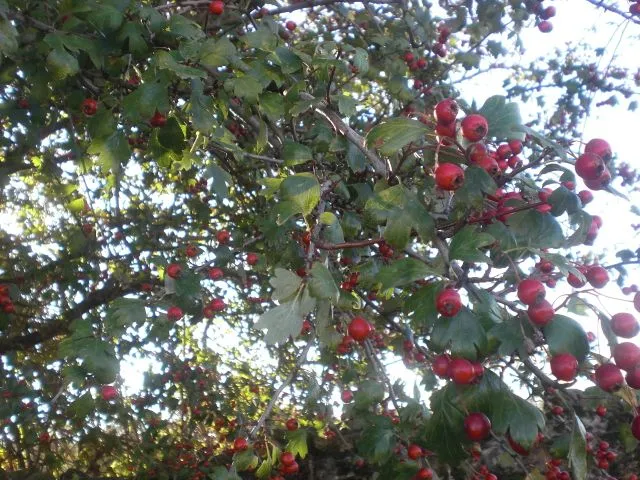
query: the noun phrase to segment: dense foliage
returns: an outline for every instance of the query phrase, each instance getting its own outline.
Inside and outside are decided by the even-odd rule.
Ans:
[[[0,122],[0,358],[0,476],[4,478],[77,478],[111,476],[142,479],[333,478],[409,479],[634,478],[638,468],[640,349],[637,345],[639,298],[627,275],[640,260],[637,244],[608,256],[590,249],[603,223],[586,205],[634,188],[635,171],[616,157],[605,140],[580,139],[581,123],[592,110],[595,91],[610,94],[605,104],[636,108],[640,73],[595,61],[605,50],[577,44],[527,65],[514,59],[523,29],[536,29],[543,42],[556,7],[533,0],[438,2],[319,0],[266,5],[240,1],[0,0]],[[637,35],[639,3],[581,2],[580,9],[605,8],[627,27],[626,41]],[[509,69],[503,92],[486,92],[478,105],[464,89],[466,81],[487,72]],[[613,281],[624,287],[629,308],[611,317],[598,302],[598,289]],[[126,392],[123,366],[145,371],[141,391]],[[598,316],[603,334],[597,342],[582,327],[578,315]],[[537,101],[540,116],[522,120],[519,105]]]

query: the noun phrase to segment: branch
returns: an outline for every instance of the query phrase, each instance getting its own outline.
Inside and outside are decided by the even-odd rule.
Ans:
[[[371,245],[385,241],[381,238],[376,238],[374,239],[370,239],[357,241],[332,244],[324,243],[320,242],[316,242],[315,246],[320,249],[325,250],[337,250],[351,248],[358,248]]]
[[[633,23],[640,25],[640,18],[633,16],[630,12],[625,12],[617,8],[615,5],[607,4],[602,0],[585,0],[589,3],[597,7],[616,14],[619,15]]]
[[[325,100],[319,101],[313,96],[305,92],[301,92],[300,97],[305,100],[314,101],[319,102],[313,106],[313,110],[319,115],[326,119],[333,127],[338,132],[343,135],[346,139],[357,147],[371,163],[378,174],[382,176],[386,177],[388,173],[387,164],[373,151],[369,150],[366,146],[365,139],[349,126],[343,122],[339,115],[329,108]]]
[[[138,290],[138,285],[121,286],[113,284],[109,286],[91,293],[80,303],[57,318],[45,320],[38,330],[23,334],[5,337],[0,339],[0,356],[13,351],[28,349],[34,346],[52,339],[57,336],[64,335],[69,333],[69,325],[76,319],[95,308],[105,304],[122,296]]]

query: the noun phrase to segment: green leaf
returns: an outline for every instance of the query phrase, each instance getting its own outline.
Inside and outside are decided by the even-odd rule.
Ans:
[[[566,211],[570,214],[579,210],[581,205],[579,198],[575,193],[569,190],[565,186],[561,186],[554,190],[547,201],[552,207],[551,214],[557,217]]]
[[[436,323],[431,335],[431,339],[437,351],[443,351],[450,348],[453,355],[457,357],[462,357],[472,360],[476,360],[481,352],[485,352],[487,347],[487,336],[476,316],[464,306],[457,315],[451,318],[441,317]]]
[[[283,158],[287,166],[293,166],[305,163],[313,159],[313,157],[311,149],[305,145],[295,142],[289,140],[285,140],[282,152]]]
[[[493,194],[497,188],[495,181],[484,169],[474,166],[470,166],[465,170],[464,177],[465,177],[463,186],[456,191],[455,196],[456,200],[462,202],[466,205],[469,204],[477,206],[481,206],[484,198],[484,194],[488,193]]]
[[[443,285],[439,282],[434,282],[419,289],[415,292],[411,294],[404,304],[404,312],[408,314],[412,320],[412,324],[421,327],[429,327],[437,321],[438,317],[438,313],[436,309],[436,297]]]
[[[554,152],[556,156],[560,157],[562,160],[566,160],[567,156],[566,149],[554,141],[543,135],[539,133],[535,130],[529,127],[524,125],[520,125],[517,129],[533,138],[534,142],[543,147],[549,149]]]
[[[80,419],[85,420],[91,413],[95,411],[95,404],[94,400],[88,391],[68,405],[67,410],[72,418]]]
[[[295,298],[272,309],[261,315],[252,328],[259,329],[267,329],[264,339],[267,344],[285,343],[289,337],[297,338],[301,330],[304,317],[315,307],[315,300],[310,297],[306,288],[295,297]]]
[[[509,216],[506,223],[513,233],[519,246],[526,246],[532,248],[559,248],[563,246],[564,242],[564,235],[561,227],[552,215],[540,213],[536,210],[528,210],[515,213]]]
[[[187,66],[182,64],[177,61],[174,55],[166,51],[160,50],[155,55],[153,59],[158,68],[169,70],[180,78],[185,79],[204,78],[208,75],[204,71],[196,68]]]
[[[378,148],[383,155],[391,155],[397,152],[409,143],[417,141],[424,137],[429,131],[428,127],[422,123],[416,120],[405,118],[393,118],[372,128],[366,136],[366,142],[368,146]]]
[[[191,40],[204,38],[205,34],[201,26],[197,23],[179,14],[172,14],[170,17],[168,27],[168,32],[177,37],[182,37]]]
[[[358,100],[350,96],[340,95],[338,98],[338,108],[340,113],[345,117],[350,117],[356,114],[356,107],[358,104]],[[353,148],[356,146],[352,144]]]
[[[308,434],[307,430],[303,428],[298,429],[293,431],[288,431],[286,435],[287,440],[287,444],[284,450],[290,452],[294,455],[304,459],[308,453],[307,438]]]
[[[234,95],[240,98],[245,99],[251,102],[257,102],[259,96],[264,89],[263,85],[255,78],[250,75],[244,75],[240,77],[231,78],[225,81],[225,89],[228,91],[232,91]]]
[[[369,59],[368,52],[360,47],[356,47],[353,58],[353,65],[357,68],[360,73],[364,73],[368,72],[369,68]]]
[[[120,298],[111,302],[107,310],[104,325],[106,334],[111,336],[118,337],[124,333],[128,327],[135,325],[137,323],[142,323],[146,318],[146,313],[144,301],[139,299]]]
[[[101,31],[113,31],[119,28],[123,21],[123,13],[112,5],[94,3],[89,18],[91,23]]]
[[[367,160],[364,154],[357,146],[350,142],[349,142],[347,146],[346,159],[350,169],[355,173],[363,172],[367,164]]]
[[[169,102],[167,86],[166,82],[146,82],[141,85],[133,92],[125,97],[123,101],[123,111],[125,116],[133,121],[145,120],[146,121],[152,117],[156,111],[164,112],[168,111],[170,106]]]
[[[432,275],[440,275],[435,271],[423,262],[412,258],[402,258],[387,265],[381,268],[375,279],[377,282],[381,283],[381,289],[383,290],[409,284]]]
[[[497,435],[504,435],[507,431],[515,441],[526,449],[530,448],[536,440],[537,436],[539,430],[543,430],[545,423],[544,415],[537,407],[525,400],[512,393],[507,391],[495,396],[493,400],[493,409],[490,419],[492,423],[492,428]]]
[[[265,51],[272,52],[275,50],[278,43],[278,37],[268,28],[262,25],[254,31],[248,33],[241,37],[242,41],[248,45],[249,47],[259,49]]]
[[[191,116],[191,120],[194,128],[199,131],[205,133],[210,132],[216,123],[213,99],[209,96],[204,95],[203,88],[203,82],[199,79],[194,79],[191,83],[191,96],[189,108],[189,112]]]
[[[310,272],[311,276],[309,283],[310,292],[313,297],[319,299],[329,299],[336,303],[340,294],[339,289],[330,271],[322,264],[317,262],[313,264]]]
[[[585,427],[579,417],[578,418],[574,413],[573,418],[572,430],[570,440],[569,452],[568,457],[569,467],[572,471],[574,480],[586,480],[588,472],[587,459],[587,447]]]
[[[55,78],[62,79],[76,74],[81,70],[77,59],[63,48],[57,48],[52,50],[47,57],[46,63],[49,70]]]
[[[99,138],[94,140],[89,147],[87,153],[98,156],[98,161],[104,171],[111,171],[115,173],[120,171],[121,166],[127,162],[131,155],[131,150],[126,137],[123,132],[115,132],[106,139]]]
[[[0,19],[0,51],[5,55],[10,55],[14,53],[18,50],[18,33],[16,29],[9,20],[2,16]]]
[[[454,384],[450,383],[448,385],[432,394],[430,404],[432,415],[427,422],[423,436],[425,440],[425,447],[437,453],[440,461],[454,465],[460,462],[467,454],[463,446],[464,432],[463,426],[465,416],[462,409],[456,403],[457,392]]]
[[[262,112],[263,113],[272,120],[278,120],[284,116],[285,110],[284,98],[280,94],[272,92],[264,92],[259,98],[259,107]]]
[[[221,199],[228,197],[229,193],[228,186],[234,184],[230,174],[216,164],[210,164],[205,171],[205,177],[212,179],[212,188],[214,193]]]
[[[270,298],[279,302],[285,301],[296,294],[302,284],[302,279],[294,273],[282,268],[276,268],[274,273],[276,274],[271,278],[269,282],[274,289]]]
[[[524,140],[524,135],[520,129],[522,122],[518,105],[514,102],[507,103],[504,96],[497,95],[488,98],[480,109],[479,113],[485,117],[489,125],[488,138],[495,138],[499,140],[516,139]]]
[[[179,123],[176,117],[172,116],[167,119],[166,124],[159,129],[158,136],[158,140],[161,146],[168,150],[172,150],[176,152],[182,152],[186,145],[185,139],[186,131],[186,126]]]
[[[236,47],[226,37],[218,40],[211,39],[211,38],[204,41],[200,50],[200,56],[199,61],[204,67],[214,68],[228,65],[230,60],[237,52]]]
[[[144,28],[138,23],[130,21],[125,23],[120,30],[117,37],[118,41],[122,43],[126,42],[129,52],[135,55],[143,55],[148,50],[147,43],[144,38]]]
[[[305,216],[309,215],[318,203],[320,199],[320,186],[316,177],[311,173],[306,172],[287,177],[280,185],[280,191],[285,201],[290,202],[296,213],[301,213]]]
[[[323,212],[320,217],[319,220],[323,225],[321,232],[322,239],[334,244],[341,243],[345,241],[342,227],[336,215],[330,212]]]
[[[359,453],[371,462],[375,464],[382,464],[390,457],[395,441],[395,434],[390,419],[383,417],[374,417],[371,422],[367,423],[358,442],[356,447]]]
[[[525,338],[523,334],[521,323],[518,317],[513,317],[512,319],[496,325],[489,330],[488,335],[489,344],[494,340],[499,342],[498,353],[501,356],[507,356],[519,350],[523,344]]]
[[[476,262],[491,263],[491,259],[478,249],[490,246],[495,242],[494,237],[487,233],[479,232],[477,228],[471,225],[467,225],[455,234],[451,241],[449,252],[450,259],[456,259],[471,262]]]
[[[259,459],[252,449],[247,450],[235,453],[233,457],[233,461],[235,468],[239,471],[243,471],[252,470],[256,468],[259,462]]]
[[[297,72],[302,69],[303,65],[302,61],[298,55],[289,48],[280,46],[276,48],[275,52],[270,55],[269,59],[279,66],[281,70],[285,75]]]
[[[93,336],[88,336],[77,337],[73,335],[61,341],[58,346],[59,355],[65,357],[78,358],[82,360],[82,364],[86,371],[94,375],[99,383],[110,383],[114,382],[119,370],[119,362],[115,355],[113,345]]]
[[[586,334],[582,326],[572,318],[561,315],[555,315],[550,323],[543,328],[544,334],[548,344],[551,355],[562,353],[571,353],[581,362],[585,359],[589,351],[589,346]]]

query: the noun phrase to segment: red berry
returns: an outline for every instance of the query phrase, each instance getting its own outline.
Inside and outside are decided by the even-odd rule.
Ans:
[[[192,258],[198,255],[198,248],[194,245],[188,245],[185,250],[185,253],[187,257]]]
[[[509,146],[511,150],[514,155],[517,155],[521,153],[523,149],[523,145],[521,141],[517,139],[513,139],[508,141]]]
[[[226,305],[223,299],[220,298],[216,298],[211,301],[210,306],[210,307],[214,312],[218,312],[223,311],[226,307]]]
[[[597,155],[590,153],[585,153],[576,160],[575,167],[576,173],[582,178],[586,180],[596,180],[601,176],[605,168],[602,158]]]
[[[175,279],[176,278],[180,277],[181,273],[182,273],[182,269],[181,265],[174,263],[172,263],[167,266],[166,272],[168,276]]]
[[[448,98],[441,101],[436,105],[435,110],[435,115],[438,123],[443,125],[447,125],[453,123],[457,116],[459,109],[457,102],[452,99]]]
[[[432,370],[434,374],[441,378],[447,378],[448,374],[449,364],[451,360],[449,356],[445,354],[442,354],[435,357],[432,362]]]
[[[442,315],[446,317],[453,317],[458,313],[462,305],[459,293],[454,288],[445,288],[436,296],[436,310]]]
[[[226,230],[222,230],[218,232],[217,231],[216,237],[219,243],[222,244],[227,244],[230,239],[230,233]]]
[[[496,154],[500,159],[505,160],[509,158],[513,155],[513,153],[509,144],[504,143],[506,144],[500,144],[496,150]]]
[[[605,168],[601,176],[596,179],[591,180],[587,179],[584,180],[585,184],[589,189],[594,190],[602,190],[606,188],[609,184],[611,180],[611,174],[609,170],[605,166]]]
[[[628,313],[618,313],[612,316],[610,323],[612,331],[619,337],[627,338],[631,338],[637,335],[640,331],[640,325],[634,316]]]
[[[472,114],[467,116],[462,120],[461,125],[463,135],[468,141],[474,142],[482,140],[488,133],[488,124],[486,118],[479,114]]]
[[[464,170],[458,165],[451,163],[442,163],[435,169],[435,181],[437,186],[443,190],[450,191],[456,190],[462,186],[464,182]]]
[[[413,460],[417,460],[423,456],[423,450],[421,446],[414,444],[412,444],[408,446],[407,451],[407,457]]]
[[[602,139],[597,139],[597,138],[589,141],[585,146],[584,152],[594,154],[601,158],[603,162],[607,163],[611,160],[612,156],[612,150],[608,142]]]
[[[603,287],[607,284],[609,280],[609,276],[607,270],[601,266],[597,265],[591,265],[584,274],[587,280],[593,287],[598,289]]]
[[[613,392],[620,388],[624,384],[624,379],[621,371],[619,367],[613,364],[604,364],[595,369],[595,382],[602,390],[609,392]]]
[[[156,111],[150,120],[150,123],[152,127],[161,127],[165,125],[167,121],[167,119],[164,115],[157,111]]]
[[[488,437],[491,430],[491,423],[488,417],[483,413],[477,411],[466,416],[464,422],[464,426],[465,432],[468,438],[473,441],[481,441]]]
[[[423,467],[418,470],[418,471],[415,476],[415,480],[431,480],[433,477],[433,472],[432,470],[428,468]]]
[[[549,33],[553,28],[553,24],[547,20],[543,20],[538,24],[538,28],[540,32],[545,33]]]
[[[506,438],[509,445],[515,452],[519,454],[524,456],[528,456],[530,452],[530,450],[525,449],[525,448],[513,439],[510,435],[510,433],[507,433]]]
[[[565,381],[570,381],[574,380],[577,374],[579,365],[577,359],[571,353],[562,353],[552,356],[550,363],[550,367],[553,374],[557,379]]]
[[[413,53],[409,52],[406,52],[403,58],[404,58],[405,62],[409,64],[409,63],[413,62],[415,58]]]
[[[545,20],[546,20],[555,16],[556,14],[556,8],[553,6],[548,6],[541,12],[540,17]]]
[[[341,398],[344,403],[350,403],[353,399],[353,392],[352,392],[349,390],[343,390],[341,393]]]
[[[567,280],[570,285],[575,288],[580,288],[584,286],[586,282],[586,280],[572,273],[569,273],[568,277],[567,275]]]
[[[551,412],[555,415],[561,415],[565,412],[564,411],[563,407],[559,406],[554,406],[551,410]]]
[[[167,318],[171,321],[177,321],[181,319],[183,315],[183,312],[181,308],[177,306],[172,306],[168,308],[167,313]]]
[[[219,0],[214,0],[209,3],[209,7],[208,8],[210,13],[214,15],[220,15],[223,13],[224,9],[224,2]]]
[[[481,142],[477,142],[470,145],[467,149],[466,153],[467,157],[471,163],[476,164],[480,162],[484,157],[488,156],[488,150],[485,144]]]
[[[543,300],[538,303],[533,305],[530,305],[527,310],[528,316],[532,323],[539,327],[543,327],[547,325],[553,318],[555,314],[553,307],[547,300]]]
[[[598,406],[596,409],[596,414],[601,417],[603,417],[605,416],[607,412],[607,408],[603,405],[598,405]]]
[[[280,461],[283,465],[288,466],[292,465],[297,462],[296,461],[295,456],[293,453],[285,451],[286,452],[281,453],[280,457]]]
[[[531,279],[526,279],[519,282],[517,289],[517,294],[520,301],[526,305],[533,305],[541,301],[545,298],[546,292],[544,285],[539,280]]]
[[[251,266],[253,266],[257,264],[259,259],[258,255],[254,253],[248,253],[246,257],[247,264]]]
[[[297,430],[299,426],[298,421],[294,418],[289,418],[286,423],[286,427],[288,431],[293,431]]]
[[[614,346],[612,350],[612,355],[617,366],[626,371],[633,369],[636,365],[640,364],[640,347],[633,343],[629,342],[623,342]]]
[[[118,393],[115,387],[110,385],[105,385],[101,387],[101,396],[104,401],[110,401],[118,397]]]
[[[233,450],[236,452],[243,451],[248,449],[248,443],[246,439],[247,438],[239,437],[234,440],[233,446]]]
[[[293,21],[290,20],[286,22],[285,27],[291,32],[295,31],[297,27],[297,24]]]
[[[218,280],[222,278],[223,278],[224,274],[223,270],[217,267],[213,267],[208,270],[208,275],[209,279],[214,280]]]
[[[627,374],[625,378],[628,386],[634,389],[640,389],[640,363],[626,373]]]
[[[475,369],[473,365],[469,360],[462,358],[455,358],[450,361],[448,368],[448,376],[452,379],[454,383],[461,385],[472,383],[476,377],[475,373]]]
[[[97,111],[97,101],[93,99],[89,98],[83,100],[82,105],[82,110],[85,115],[89,116],[93,116]]]
[[[498,163],[494,157],[490,155],[485,155],[487,156],[481,158],[477,163],[477,166],[483,169],[491,176],[496,176],[500,174],[501,170]]]
[[[367,320],[359,316],[355,316],[352,320],[348,326],[348,334],[354,339],[359,342],[362,342],[368,338],[371,333],[373,329],[371,325]]]
[[[437,123],[435,131],[440,137],[444,137],[455,138],[457,129],[455,121],[449,124],[443,124]]]
[[[583,190],[578,193],[578,197],[579,197],[583,206],[584,206],[590,203],[593,199],[593,194],[588,190]]]

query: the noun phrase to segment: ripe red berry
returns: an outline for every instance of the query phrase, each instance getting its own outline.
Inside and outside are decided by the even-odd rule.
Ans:
[[[217,267],[213,267],[208,270],[208,275],[209,279],[214,280],[218,280],[222,278],[223,278],[224,274],[223,270]]]
[[[198,255],[198,248],[194,245],[188,245],[185,250],[185,253],[187,257],[192,258]]]
[[[157,111],[156,111],[150,120],[150,123],[152,127],[161,127],[165,125],[167,121],[167,119],[164,115]]]
[[[293,21],[290,20],[286,22],[285,27],[291,32],[295,31],[297,27],[297,24]]]
[[[543,327],[547,325],[553,318],[555,314],[552,304],[545,300],[543,300],[535,304],[531,305],[530,304],[527,310],[528,316],[532,323],[533,323],[539,327]]]
[[[343,390],[341,393],[341,398],[344,403],[350,403],[353,399],[353,392],[349,390]]]
[[[230,233],[226,230],[222,230],[218,232],[217,231],[216,237],[219,243],[222,244],[227,244],[230,239]]]
[[[500,159],[505,160],[509,158],[513,155],[513,153],[509,144],[505,143],[499,145],[496,151],[496,154]]]
[[[407,457],[413,460],[417,460],[423,456],[423,450],[421,446],[414,444],[412,444],[407,447]]]
[[[475,373],[475,369],[473,365],[469,360],[462,358],[455,358],[450,361],[448,368],[448,376],[452,379],[454,383],[461,385],[472,383],[476,377]]]
[[[462,120],[461,125],[463,135],[468,141],[474,142],[482,140],[488,133],[488,124],[486,118],[479,114],[472,114],[467,116]]]
[[[477,142],[470,145],[467,149],[466,154],[468,159],[470,163],[476,164],[480,162],[483,158],[489,155],[488,150],[485,144],[481,142]]]
[[[592,202],[593,198],[593,194],[588,190],[583,190],[578,193],[578,197],[579,197],[583,206],[584,206]]]
[[[438,123],[443,125],[447,125],[453,123],[457,116],[459,109],[457,102],[452,99],[448,98],[441,101],[436,105],[435,110],[435,115]]]
[[[598,289],[604,287],[608,283],[609,279],[608,273],[606,269],[599,265],[591,265],[584,274],[587,280],[593,287]]]
[[[614,346],[612,350],[612,355],[617,366],[626,371],[633,369],[636,365],[640,364],[640,347],[633,343],[629,342],[623,342]]]
[[[603,405],[598,405],[596,409],[596,414],[601,417],[603,417],[605,416],[607,412],[607,408]]]
[[[540,32],[544,33],[548,33],[552,31],[553,27],[553,24],[547,20],[543,20],[538,24],[538,28]]]
[[[576,173],[582,178],[586,180],[596,180],[601,176],[605,168],[603,160],[597,155],[590,153],[585,153],[576,160],[575,167]]]
[[[182,266],[176,263],[172,263],[167,266],[166,272],[168,276],[175,279],[176,278],[180,277],[180,276],[182,272]]]
[[[348,334],[354,339],[359,342],[362,342],[367,339],[373,330],[371,324],[367,320],[359,316],[353,318],[348,326]]]
[[[435,357],[432,362],[432,370],[434,374],[441,378],[448,378],[448,372],[449,364],[451,360],[449,356],[445,354],[442,354]]]
[[[283,465],[288,466],[292,465],[296,462],[295,455],[290,452],[286,451],[281,453],[280,457],[280,461]]]
[[[557,379],[565,381],[570,381],[574,380],[577,374],[579,365],[577,359],[571,353],[562,353],[552,356],[550,366],[552,373]]]
[[[445,137],[454,138],[456,137],[456,124],[457,123],[453,122],[449,124],[442,124],[438,123],[435,130],[437,134],[441,137]]]
[[[597,139],[597,138],[589,141],[585,146],[584,152],[594,154],[601,158],[604,163],[608,163],[612,157],[612,150],[608,142],[602,139]]]
[[[409,52],[406,52],[403,58],[404,58],[404,61],[408,64],[414,61],[415,58],[413,53]]]
[[[233,450],[236,452],[243,451],[248,449],[248,444],[247,439],[243,437],[239,437],[234,440],[233,446]]]
[[[551,411],[553,414],[558,416],[563,414],[564,412],[564,411],[563,407],[559,406],[554,406],[551,410]]]
[[[110,385],[105,385],[101,387],[101,396],[104,401],[110,401],[118,397],[118,393],[115,387]]]
[[[89,98],[83,100],[82,105],[82,110],[85,115],[89,116],[93,116],[97,111],[97,101],[93,99]]]
[[[464,422],[464,426],[465,432],[468,438],[473,441],[481,441],[488,437],[491,430],[491,423],[488,417],[483,413],[477,411],[466,416]]]
[[[460,296],[457,290],[450,288],[445,288],[436,296],[436,310],[442,315],[446,317],[453,317],[458,313],[462,305]]]
[[[517,442],[512,438],[509,432],[508,432],[506,436],[507,441],[509,445],[514,451],[515,452],[523,456],[527,456],[530,454],[530,450],[527,449]]]
[[[214,0],[209,3],[209,5],[208,9],[211,14],[216,15],[220,15],[223,13],[224,9],[224,2],[219,0]]]
[[[526,305],[533,305],[543,300],[546,294],[545,286],[539,280],[531,279],[526,279],[519,282],[517,289],[517,294],[520,301]]]
[[[433,472],[432,470],[428,468],[423,467],[418,470],[418,471],[415,476],[415,480],[431,480],[433,477]]]
[[[611,174],[609,170],[605,167],[604,171],[602,172],[601,176],[596,179],[591,180],[589,179],[585,179],[584,182],[587,187],[592,190],[602,190],[606,188],[609,184],[611,180]]]
[[[450,191],[456,190],[462,186],[464,182],[464,170],[458,165],[451,163],[442,163],[435,169],[435,181],[437,186],[443,190]]]
[[[259,259],[258,255],[254,253],[248,253],[246,257],[247,264],[251,266],[253,266],[257,264]]]
[[[509,146],[511,150],[514,155],[517,155],[521,153],[523,149],[523,145],[521,141],[517,139],[513,139],[508,141]]]
[[[624,379],[620,368],[613,364],[604,364],[595,369],[595,383],[602,389],[608,392],[613,392],[620,388],[624,384]]]
[[[181,308],[177,306],[172,306],[168,308],[167,313],[167,318],[171,321],[177,321],[181,319],[183,315],[183,312]]]
[[[495,176],[499,175],[501,171],[500,167],[498,163],[494,157],[490,155],[486,155],[477,162],[477,166],[483,169],[491,176]]]
[[[210,303],[210,307],[214,312],[218,312],[223,311],[226,307],[226,305],[223,299],[219,298],[214,298]]]
[[[634,316],[628,313],[618,313],[612,316],[610,323],[612,331],[618,336],[625,338],[631,338],[637,335],[640,331],[640,325]]]
[[[631,427],[631,431],[634,437],[638,440],[640,440],[640,415],[637,415],[632,422]]]
[[[572,273],[569,273],[568,277],[567,275],[567,280],[570,285],[575,288],[579,288],[583,287],[586,283],[586,280]]]
[[[286,423],[286,427],[288,431],[293,431],[297,430],[299,426],[298,421],[294,418],[289,418]]]
[[[628,371],[625,377],[628,386],[634,389],[640,389],[640,364],[635,366],[635,367]]]

